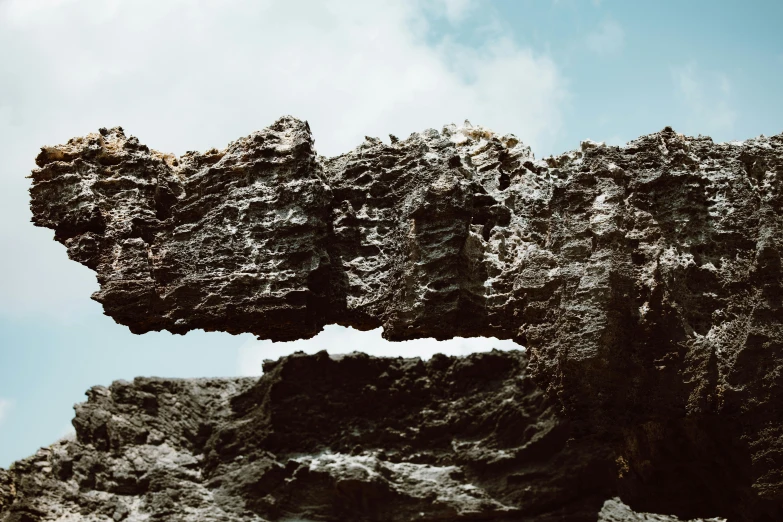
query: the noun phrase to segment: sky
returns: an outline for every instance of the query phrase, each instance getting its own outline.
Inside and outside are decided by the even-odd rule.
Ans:
[[[430,357],[433,353],[463,354],[493,348],[514,349],[513,342],[490,339],[423,340],[392,344],[381,339],[380,330],[361,332],[334,326],[309,341],[274,343],[220,333],[193,332],[181,337],[159,332],[137,336],[102,314],[101,306],[88,298],[98,287],[92,271],[66,258],[65,247],[53,241],[53,231],[31,226],[27,177],[39,148],[119,124],[153,149],[175,153],[219,147],[268,125],[286,113],[309,121],[319,153],[333,156],[359,145],[365,136],[401,136],[467,119],[503,134],[514,133],[540,158],[578,148],[580,140],[590,139],[616,145],[669,126],[687,135],[708,135],[719,142],[783,133],[783,39],[778,26],[783,17],[783,2],[552,0],[348,0],[344,1],[200,0],[0,0],[0,351],[0,468],[71,433],[72,407],[90,386],[142,375],[176,377],[259,375],[261,361],[299,350],[341,352],[359,350],[378,355]]]

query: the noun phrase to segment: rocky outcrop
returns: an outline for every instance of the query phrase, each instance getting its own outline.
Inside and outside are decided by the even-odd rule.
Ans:
[[[311,337],[327,323],[366,329],[382,326],[388,340],[488,336],[515,340],[530,351],[530,375],[567,427],[574,444],[595,455],[592,484],[604,494],[618,494],[635,509],[692,517],[722,515],[737,520],[783,520],[783,333],[781,329],[781,188],[783,135],[724,144],[678,134],[669,128],[617,148],[587,141],[576,151],[539,161],[513,136],[499,136],[481,127],[449,126],[385,143],[370,137],[354,151],[335,158],[317,157],[307,123],[288,117],[223,149],[174,157],[152,151],[116,128],[41,150],[31,189],[33,222],[53,229],[71,257],[96,271],[102,289],[94,295],[110,316],[136,333],[165,329],[179,334],[197,328],[286,340]]]
[[[14,465],[11,473],[10,502],[0,520],[169,521],[255,521],[268,520],[345,521],[349,520],[404,521],[466,520],[527,521],[596,520],[599,510],[601,521],[671,521],[671,517],[646,518],[616,500],[605,502],[605,482],[593,479],[601,465],[589,441],[573,441],[568,423],[558,419],[555,409],[526,373],[524,352],[494,352],[457,359],[439,355],[426,362],[416,359],[380,359],[357,353],[342,357],[296,354],[265,364],[263,378],[182,380],[139,378],[89,390],[87,402],[76,406],[76,440],[63,440]]]

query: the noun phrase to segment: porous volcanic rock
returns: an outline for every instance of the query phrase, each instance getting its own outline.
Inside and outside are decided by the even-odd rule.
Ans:
[[[671,517],[636,514],[614,498],[604,503],[606,482],[593,480],[596,457],[587,444],[570,439],[568,423],[558,419],[555,408],[527,374],[525,353],[495,351],[461,358],[438,355],[429,360],[372,357],[359,353],[330,358],[325,351],[311,356],[300,353],[265,363],[263,378],[185,380],[143,378],[90,388],[87,402],[76,406],[76,439],[63,440],[14,465],[10,472],[1,472],[0,518],[3,522],[51,520],[97,522],[110,521],[380,521],[595,521],[600,509],[600,521],[672,521]]]
[[[284,340],[312,337],[327,323],[366,329],[382,326],[388,340],[485,336],[514,340],[530,351],[530,375],[567,425],[574,443],[595,452],[595,482],[636,509],[690,517],[722,515],[734,520],[783,520],[783,351],[781,272],[783,135],[717,144],[707,137],[687,137],[668,128],[616,148],[585,140],[578,150],[540,161],[517,138],[467,124],[413,134],[406,140],[369,138],[352,152],[333,158],[317,157],[308,123],[288,117],[223,149],[174,157],[150,150],[117,127],[41,150],[31,187],[33,223],[52,228],[72,258],[96,270],[101,288],[94,296],[112,318],[137,333],[164,329],[181,334],[195,328],[252,333],[263,339]]]

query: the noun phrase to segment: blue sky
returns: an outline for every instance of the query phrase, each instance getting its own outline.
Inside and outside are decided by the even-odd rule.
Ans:
[[[0,466],[4,467],[69,433],[73,404],[82,401],[87,387],[137,375],[202,376],[258,374],[261,361],[300,349],[428,356],[435,352],[459,353],[511,345],[494,340],[424,341],[394,344],[382,342],[379,331],[359,333],[333,326],[311,341],[275,344],[227,334],[194,332],[182,337],[161,333],[135,336],[102,314],[100,306],[88,297],[98,287],[91,271],[66,259],[65,248],[52,241],[52,232],[30,225],[26,176],[40,145],[59,143],[105,126],[120,125],[152,148],[174,153],[220,147],[287,114],[309,120],[320,152],[330,156],[353,148],[366,136],[400,135],[467,119],[502,133],[513,132],[540,157],[577,148],[584,138],[618,144],[669,125],[686,134],[705,134],[720,142],[783,132],[783,40],[778,26],[783,14],[782,2],[659,1],[655,3],[583,0],[442,0],[313,2],[153,0],[0,0],[0,246]]]

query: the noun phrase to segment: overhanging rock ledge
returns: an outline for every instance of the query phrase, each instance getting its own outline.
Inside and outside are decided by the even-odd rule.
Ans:
[[[369,329],[382,326],[388,340],[485,336],[512,339],[528,348],[530,377],[568,427],[569,440],[605,448],[597,462],[614,468],[599,481],[636,509],[691,517],[719,515],[735,520],[783,520],[783,348],[781,327],[782,135],[716,145],[709,137],[686,137],[668,128],[616,148],[585,140],[579,150],[540,161],[514,135],[499,136],[482,127],[450,126],[384,142],[371,137],[353,151],[330,159],[317,156],[308,123],[286,116],[269,127],[218,150],[175,157],[150,150],[117,127],[41,150],[31,188],[33,223],[52,228],[72,258],[95,270],[102,289],[94,295],[109,316],[137,333],[164,329],[181,334],[198,327],[283,341],[314,336],[326,323]]]

